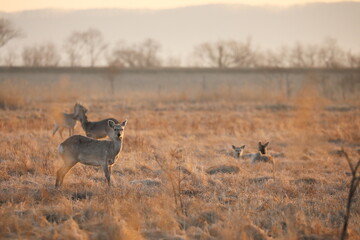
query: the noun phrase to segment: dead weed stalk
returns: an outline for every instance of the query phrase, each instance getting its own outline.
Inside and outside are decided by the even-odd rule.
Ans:
[[[180,217],[181,217],[180,212],[181,212],[183,216],[187,216],[187,213],[182,196],[182,181],[185,179],[183,178],[181,169],[182,157],[177,152],[175,157],[173,149],[171,153],[172,159],[171,157],[170,162],[167,162],[165,158],[155,154],[154,159],[161,169],[166,175],[169,180],[170,183],[176,209],[176,214]]]
[[[358,161],[355,166],[355,168],[347,153],[344,149],[342,149],[343,156],[344,156],[348,163],[349,167],[351,171],[352,177],[350,184],[349,192],[347,202],[346,209],[346,213],[344,217],[344,224],[342,229],[341,238],[339,239],[343,240],[346,239],[347,235],[347,231],[348,223],[350,215],[351,205],[353,197],[360,182],[360,176],[357,176],[357,170],[359,169],[360,165],[360,158]]]

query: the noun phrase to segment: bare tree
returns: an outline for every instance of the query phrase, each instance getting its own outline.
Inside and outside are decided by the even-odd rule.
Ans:
[[[138,53],[135,46],[130,46],[123,41],[119,41],[111,53],[109,57],[108,55],[107,61],[109,66],[118,67],[136,67],[139,65],[138,62]]]
[[[32,67],[41,66],[56,66],[59,64],[60,60],[60,56],[56,47],[53,43],[45,43],[45,44],[26,47],[24,47],[22,54],[23,64],[26,66],[34,66]]]
[[[140,66],[143,67],[156,67],[161,65],[161,61],[159,56],[158,55],[161,48],[161,44],[155,40],[151,39],[146,39],[146,40],[139,44],[139,54],[140,60],[139,58]]]
[[[166,60],[166,62],[164,64],[165,66],[170,67],[178,67],[182,66],[182,63],[180,58],[178,57],[173,56],[169,56]]]
[[[110,57],[108,57],[108,66],[125,67],[136,67],[139,65],[138,62],[138,53],[135,51],[134,50],[123,47],[121,48],[119,48],[113,51]]]
[[[321,45],[313,44],[303,44],[298,42],[292,47],[288,48],[287,52],[288,53],[280,57],[281,53],[270,56],[265,56],[268,58],[264,61],[268,63],[271,62],[275,59],[287,59],[283,63],[282,67],[286,67],[286,66],[298,68],[313,68],[315,67],[330,68],[347,67],[356,65],[357,60],[356,55],[352,54],[347,54],[344,50],[339,47],[335,39],[326,38]]]
[[[360,52],[359,54],[351,53],[353,52],[348,52],[346,55],[346,60],[347,60],[346,62],[348,67],[353,68],[360,68]]]
[[[211,67],[226,68],[231,66],[231,50],[229,49],[226,41],[219,41],[215,43],[203,43],[199,45],[194,48],[194,57],[198,60],[200,65],[205,66]]]
[[[162,62],[160,58],[159,53],[161,48],[161,44],[155,40],[151,39],[148,39],[138,44],[129,45],[122,41],[119,42],[112,52],[108,58],[108,65],[112,66],[121,67],[158,67],[162,65]]]
[[[229,41],[220,41],[213,43],[204,43],[199,45],[194,48],[194,56],[197,60],[202,66],[223,68],[236,67],[254,67],[258,65],[258,61],[259,55],[253,48],[251,43],[251,39],[249,39],[245,42],[240,42],[231,40]]]
[[[83,60],[83,56],[87,57],[88,64],[92,67],[96,65],[101,55],[107,47],[107,45],[104,40],[102,34],[99,30],[92,28],[85,31],[76,31],[71,34],[66,40],[64,44],[64,49],[66,53],[69,60],[69,66],[80,66]]]
[[[307,44],[297,43],[291,47],[282,47],[276,51],[270,50],[264,51],[254,48],[250,38],[244,42],[231,40],[203,43],[194,47],[193,56],[194,60],[196,66],[214,67],[223,68],[230,68],[275,67],[316,68],[314,67],[328,68],[351,67],[355,68],[360,66],[360,55],[345,51],[338,45],[336,40],[331,38],[327,38],[320,44]]]
[[[100,31],[96,29],[91,28],[84,32],[83,33],[84,47],[86,52],[87,52],[89,59],[89,63],[91,67],[95,66],[96,62],[98,61],[99,57],[107,47],[107,44],[105,44],[103,37]]]
[[[290,49],[288,57],[289,66],[291,67],[304,68],[310,68],[318,66],[319,62],[318,63],[319,47],[315,45],[304,45],[300,43],[296,43],[295,46]]]
[[[7,49],[7,51],[3,58],[3,61],[4,65],[10,67],[15,65],[17,61],[18,57],[18,55],[14,49]]]
[[[64,49],[71,67],[79,66],[81,65],[82,57],[83,57],[84,45],[82,39],[82,34],[79,32],[73,32],[65,41],[64,45]]]
[[[257,60],[259,65],[263,67],[277,68],[289,66],[288,59],[289,50],[288,49],[286,46],[284,46],[282,47],[276,51],[268,50],[259,55],[258,59]]]
[[[332,68],[336,68],[343,67],[345,62],[346,57],[344,56],[346,55],[344,51],[339,47],[336,40],[332,38],[329,38],[325,39],[319,51],[319,66],[323,67]]]
[[[230,49],[232,53],[232,63],[234,67],[257,67],[260,63],[259,64],[260,57],[260,53],[253,48],[252,43],[250,38],[249,38],[245,41],[247,42],[232,41],[228,43]]]
[[[11,40],[13,39],[21,36],[20,30],[16,29],[9,20],[4,18],[0,18],[0,48],[4,46],[6,44]]]
[[[346,208],[346,212],[344,218],[344,222],[342,230],[340,239],[343,240],[347,238],[347,229],[350,216],[351,208],[352,201],[356,192],[357,188],[360,184],[360,177],[358,174],[358,170],[360,167],[360,158],[355,165],[354,167],[354,165],[347,153],[342,148],[341,152],[342,154],[345,158],[348,163],[352,176],[350,183],[349,191]]]

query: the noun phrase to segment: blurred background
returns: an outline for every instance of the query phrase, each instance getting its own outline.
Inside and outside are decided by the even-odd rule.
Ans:
[[[199,96],[213,99],[228,98],[240,100],[255,99],[277,96],[285,100],[294,97],[302,86],[312,84],[323,97],[332,100],[358,99],[360,85],[360,29],[357,24],[360,20],[360,1],[235,1],[133,1],[129,3],[114,1],[50,1],[12,1],[2,2],[0,10],[0,81],[3,95],[22,96],[29,101],[50,92],[49,98],[56,96],[49,89],[66,90],[61,95],[63,100],[71,101],[97,97],[110,98],[118,97],[138,99],[145,96],[151,98],[155,96],[199,99]],[[28,89],[30,84],[33,91],[24,93],[20,88]]]
[[[157,1],[31,0],[0,0],[0,239],[169,239],[338,239],[347,212],[345,206],[351,210],[347,239],[360,239],[360,199],[354,190],[352,209],[348,201],[350,182],[355,184],[355,176],[344,158],[344,148],[355,167],[360,151],[360,1],[292,1],[234,0],[222,1],[202,0]],[[75,116],[74,103],[79,103],[88,109],[87,116],[90,122],[112,117],[120,121],[128,119],[123,150],[111,176],[112,188],[107,188],[102,170],[78,164],[70,171],[61,189],[54,189],[56,171],[63,165],[56,148],[69,134],[63,123]],[[251,164],[250,158],[234,158],[233,146],[247,145],[243,155],[259,154],[258,142],[270,142],[268,152],[277,164]],[[85,120],[75,125],[74,133],[84,135]]]
[[[1,0],[0,15],[1,20],[0,27],[1,66],[84,66],[95,67],[112,65],[120,67],[206,67],[229,68],[282,67],[360,67],[360,31],[357,24],[360,20],[360,1],[354,1],[261,1],[233,0],[216,2],[212,1],[133,1],[129,3],[114,1],[78,1],[74,3],[70,1],[16,1],[6,2]]]

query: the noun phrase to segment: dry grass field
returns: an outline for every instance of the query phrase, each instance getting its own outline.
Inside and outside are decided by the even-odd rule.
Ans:
[[[144,91],[124,93],[120,95],[101,92],[81,96],[81,89],[68,89],[64,86],[33,88],[29,85],[14,85],[4,82],[0,88],[0,239],[228,239],[339,239],[345,211],[351,176],[347,162],[338,152],[343,146],[354,162],[360,157],[360,98],[349,99],[345,102],[331,101],[320,96],[312,85],[308,84],[294,97],[289,99],[276,92],[252,92],[247,88],[229,95],[223,88],[215,92],[203,92],[189,97],[186,92],[150,93]],[[58,134],[51,136],[54,118],[58,112],[70,112],[77,101],[88,108],[88,119],[94,121],[113,116],[120,121],[128,118],[128,124],[125,130],[124,145],[120,158],[113,168],[111,178],[112,187],[108,187],[103,173],[100,168],[77,164],[67,175],[61,188],[55,189],[55,173],[62,163],[57,153],[57,146],[69,135],[64,131],[62,140]],[[258,141],[269,141],[268,153],[275,156],[275,180],[270,163],[251,164],[249,159],[236,159],[232,157],[232,145],[246,145],[245,153],[256,153]],[[348,231],[350,239],[360,239],[360,196],[358,190],[354,197]],[[81,125],[77,123],[74,133],[84,135]]]

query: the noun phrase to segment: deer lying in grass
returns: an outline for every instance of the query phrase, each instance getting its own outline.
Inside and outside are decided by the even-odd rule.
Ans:
[[[108,185],[110,186],[111,167],[117,160],[122,149],[122,146],[124,134],[124,130],[128,120],[126,120],[120,124],[118,124],[111,120],[108,120],[108,124],[109,128],[108,135],[111,140],[98,140],[79,135],[72,136],[67,139],[58,146],[58,151],[64,162],[64,165],[57,171],[55,187],[58,187],[62,185],[64,177],[73,166],[79,162],[86,165],[97,166],[101,166],[104,172]]]
[[[87,113],[87,109],[83,106],[80,104],[76,104],[76,119],[80,121],[82,127],[85,132],[87,137],[89,137],[97,139],[106,137],[108,135],[108,131],[110,131],[110,126],[109,128],[108,121],[111,120],[117,124],[118,122],[117,120],[113,118],[109,118],[94,122],[92,122],[88,121],[86,114]]]
[[[63,138],[62,135],[63,130],[66,128],[69,130],[69,137],[73,135],[76,122],[76,118],[77,112],[76,114],[77,109],[77,105],[75,104],[74,108],[74,112],[72,113],[66,114],[68,113],[61,113],[57,118],[55,122],[52,134],[54,136],[57,131],[59,130],[59,135],[60,133],[61,138]]]
[[[251,163],[253,164],[259,162],[271,163],[273,167],[273,176],[275,180],[275,170],[274,161],[273,157],[267,154],[266,151],[266,147],[268,146],[269,142],[268,142],[264,144],[263,145],[260,141],[258,144],[258,152],[254,154],[253,155],[251,159]]]
[[[233,157],[236,158],[238,158],[242,157],[245,146],[246,145],[239,146],[241,147],[237,147],[234,145],[232,145],[232,147],[234,151]]]
[[[237,147],[234,145],[232,145],[233,151],[234,149],[233,157],[237,159],[239,158],[244,159],[248,159],[252,158],[254,154],[244,154],[245,145],[239,146],[241,147]]]
[[[272,162],[272,156],[266,154],[266,147],[268,146],[269,142],[268,142],[264,144],[263,145],[260,141],[258,144],[258,152],[254,154],[253,154],[252,158],[251,163],[262,162]]]

